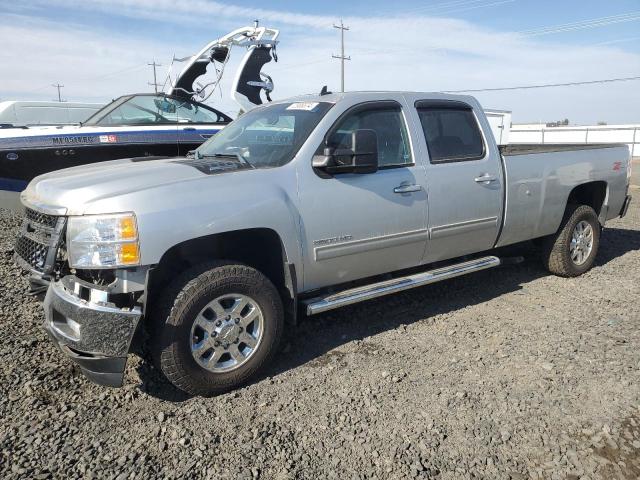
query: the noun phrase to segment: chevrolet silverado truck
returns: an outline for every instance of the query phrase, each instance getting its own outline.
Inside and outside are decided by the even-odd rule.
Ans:
[[[258,106],[237,119],[186,157],[119,160],[48,173],[34,179],[20,197],[27,211],[15,248],[16,260],[31,271],[32,292],[44,294],[45,327],[54,343],[92,380],[103,385],[121,386],[128,354],[143,342],[160,371],[178,388],[195,395],[210,395],[236,387],[253,377],[275,355],[281,338],[301,314],[310,315],[501,265],[497,248],[536,239],[545,265],[552,274],[574,278],[592,267],[605,221],[625,215],[629,204],[630,154],[626,146],[596,145],[511,146],[498,149],[480,104],[472,97],[427,93],[359,92],[336,94],[320,93]]]

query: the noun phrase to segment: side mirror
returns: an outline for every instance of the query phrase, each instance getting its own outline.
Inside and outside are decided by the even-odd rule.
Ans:
[[[339,149],[325,148],[322,155],[314,155],[312,163],[313,167],[328,174],[345,173],[355,173],[359,174],[374,173],[378,170],[378,162],[377,135],[375,131],[370,129],[360,129],[352,132],[351,145],[352,149]]]

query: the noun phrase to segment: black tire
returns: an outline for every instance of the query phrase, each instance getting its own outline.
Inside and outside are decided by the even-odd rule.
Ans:
[[[270,280],[258,271],[245,265],[223,262],[217,262],[190,269],[169,285],[162,295],[163,303],[153,315],[151,338],[151,352],[157,367],[172,384],[191,395],[214,395],[236,388],[246,382],[271,360],[277,350],[283,331],[284,319],[282,303],[277,290]],[[191,353],[192,326],[197,316],[208,303],[219,297],[230,293],[246,295],[256,301],[262,313],[263,330],[261,340],[250,357],[235,369],[227,372],[211,372],[198,364]]]
[[[576,277],[588,271],[593,265],[598,252],[601,228],[597,215],[592,207],[584,205],[569,205],[557,234],[545,238],[542,247],[542,255],[544,266],[549,272],[562,277]],[[570,249],[573,231],[582,220],[586,222],[591,226],[593,233],[593,238],[591,251],[582,264],[577,264],[571,257]]]

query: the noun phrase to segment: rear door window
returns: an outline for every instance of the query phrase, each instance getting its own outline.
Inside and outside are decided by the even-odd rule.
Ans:
[[[477,160],[483,158],[485,153],[485,147],[482,135],[476,119],[471,108],[457,107],[418,107],[418,112],[428,148],[431,163],[439,163]]]

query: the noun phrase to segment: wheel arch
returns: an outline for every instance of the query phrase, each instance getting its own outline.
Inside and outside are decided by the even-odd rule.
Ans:
[[[290,260],[281,237],[275,230],[268,228],[252,228],[218,233],[190,239],[177,244],[168,249],[150,272],[147,282],[147,297],[145,303],[151,309],[157,302],[157,298],[171,281],[189,268],[214,260],[223,260],[237,262],[254,268],[266,276],[276,287],[281,295],[287,321],[295,322],[297,315],[297,282],[295,264]]]
[[[606,218],[607,210],[608,186],[606,181],[599,180],[585,183],[575,186],[571,191],[568,196],[565,208],[565,214],[572,205],[586,205],[592,207],[596,213],[601,224],[603,226]]]

